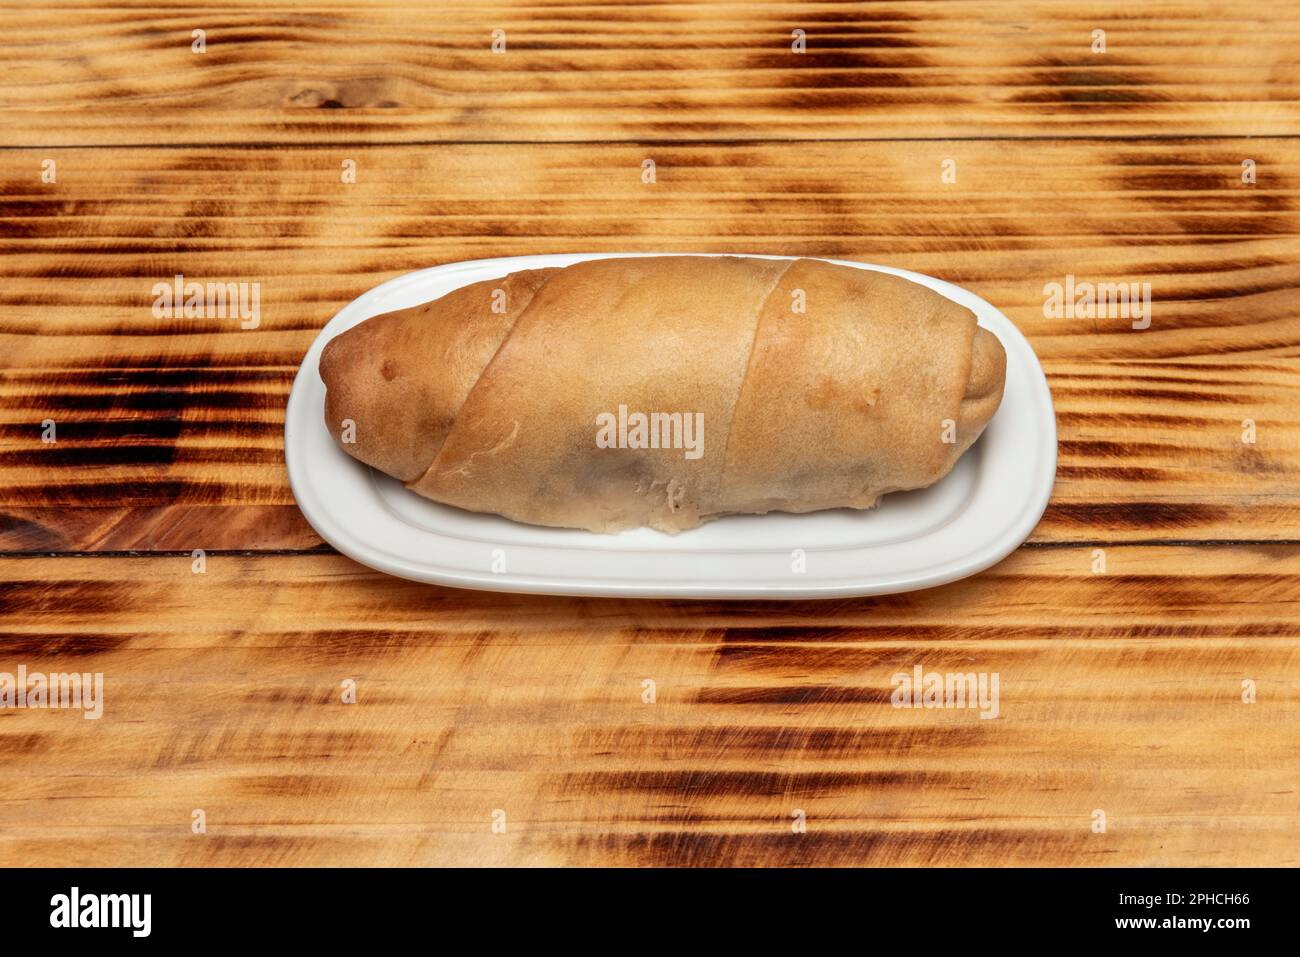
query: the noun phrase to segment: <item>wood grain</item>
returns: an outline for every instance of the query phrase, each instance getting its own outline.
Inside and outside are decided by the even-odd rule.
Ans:
[[[636,865],[1300,865],[1300,422],[1300,19],[1292,3],[1101,2],[553,3],[312,0],[23,4],[0,0],[0,671],[103,672],[104,717],[0,707],[0,865],[611,864]],[[1031,542],[985,574],[935,590],[874,599],[782,603],[545,598],[438,589],[374,574],[324,547],[293,504],[282,462],[283,407],[298,363],[321,325],[358,293],[405,271],[470,258],[579,251],[743,251],[836,257],[903,266],[959,282],[1004,310],[1035,345],[1053,388],[1060,438],[1057,489]],[[180,273],[193,280],[261,283],[261,321],[154,319],[152,285]],[[912,669],[999,675],[999,715],[891,707],[892,676]],[[1152,323],[1045,315],[1044,286],[1067,278],[1151,283]],[[794,28],[806,31],[807,53],[789,52]],[[340,701],[343,680],[357,681],[357,704]],[[190,52],[193,29],[206,30],[206,52]]]
[[[41,184],[39,150],[0,153],[0,241],[10,277],[0,290],[0,543],[9,550],[301,548],[320,544],[294,507],[281,459],[283,408],[295,369],[320,326],[346,302],[381,281],[411,269],[470,258],[575,250],[728,251],[829,256],[888,263],[942,276],[977,292],[1004,310],[1030,338],[1048,373],[1057,407],[1061,454],[1057,490],[1035,541],[1186,539],[1300,540],[1300,311],[1300,149],[1294,140],[1032,143],[823,143],[655,148],[657,183],[641,183],[642,147],[501,145],[283,150],[72,150],[57,154],[58,183]],[[261,326],[243,331],[235,319],[155,319],[152,286],[178,273],[199,280],[260,282]],[[1046,318],[1043,289],[1067,277],[1151,283],[1151,328],[1134,331],[1130,319]],[[1242,158],[1256,160],[1259,182],[1241,183]],[[957,184],[940,183],[941,162],[956,159]],[[340,183],[341,161],[357,161],[357,183]],[[40,422],[55,420],[59,442],[42,443]],[[1257,424],[1256,443],[1241,441],[1246,418]]]
[[[0,38],[0,122],[14,145],[44,146],[290,143],[712,139],[1199,135],[1274,136],[1300,133],[1300,32],[1290,0],[1234,4],[1050,0],[967,3],[591,3],[487,2],[438,4],[329,2],[205,4],[144,2],[107,9],[92,1],[35,7],[10,1]],[[206,30],[206,52],[191,52],[193,30]],[[806,53],[791,52],[794,29],[806,32]],[[1093,30],[1106,30],[1106,52],[1093,53]],[[493,30],[505,31],[505,53],[492,53]]]
[[[886,598],[808,603],[620,601],[502,595],[425,587],[370,572],[338,556],[210,556],[205,574],[193,574],[189,557],[0,559],[0,661],[43,671],[104,673],[104,713],[97,722],[70,711],[0,711],[0,766],[8,783],[0,809],[0,864],[324,864],[916,864],[1297,865],[1300,638],[1292,627],[1300,602],[1300,546],[1109,547],[1106,575],[1093,575],[1090,548],[1025,548],[991,572],[944,588]],[[892,675],[924,669],[1000,674],[1000,717],[984,721],[972,710],[899,710],[890,705]],[[357,681],[357,704],[341,704],[341,681]],[[205,810],[207,833],[191,833],[192,810]],[[1243,703],[1243,678],[1256,682],[1257,703]],[[506,811],[506,834],[491,832],[495,809]],[[806,812],[807,833],[792,833],[794,810]],[[1096,809],[1106,812],[1106,833],[1091,831]],[[655,681],[655,703],[643,702],[644,680]]]

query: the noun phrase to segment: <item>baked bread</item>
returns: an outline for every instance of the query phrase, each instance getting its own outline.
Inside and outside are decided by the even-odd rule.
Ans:
[[[344,451],[438,502],[534,524],[611,532],[646,525],[673,533],[725,514],[871,507],[886,492],[928,486],[944,476],[981,433],[1001,402],[1005,369],[1004,349],[967,309],[919,284],[889,274],[805,259],[669,256],[590,260],[559,269],[530,270],[463,287],[433,302],[372,318],[331,340],[318,368],[327,388],[326,425]]]

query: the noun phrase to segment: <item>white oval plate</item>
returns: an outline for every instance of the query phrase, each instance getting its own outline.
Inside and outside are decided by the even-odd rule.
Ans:
[[[893,274],[922,284],[974,311],[981,325],[999,336],[1008,358],[1003,402],[982,436],[944,479],[928,489],[885,495],[876,509],[726,517],[674,536],[644,528],[613,535],[531,526],[433,503],[346,455],[334,443],[323,420],[325,389],[317,371],[321,350],[330,339],[372,316],[436,299],[461,286],[523,270],[567,265],[584,260],[649,254],[612,253],[526,256],[459,262],[406,274],[374,288],[343,308],[316,337],[296,376],[286,411],[285,446],[290,485],[303,514],[323,539],[354,560],[387,573],[419,581],[469,588],[532,593],[631,597],[806,598],[889,594],[939,585],[971,575],[998,562],[1028,537],[1045,509],[1053,486],[1056,460],[1055,418],[1048,384],[1032,348],[1010,320],[982,298],[942,280],[895,268],[836,260],[827,261]]]

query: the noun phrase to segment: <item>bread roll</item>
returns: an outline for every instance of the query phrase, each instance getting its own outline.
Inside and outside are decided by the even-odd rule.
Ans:
[[[883,273],[811,260],[668,256],[584,261],[561,269],[530,270],[464,287],[434,302],[372,318],[331,340],[320,357],[328,427],[344,451],[438,502],[534,524],[613,532],[642,525],[676,533],[725,514],[870,507],[886,492],[928,486],[944,476],[981,433],[1001,401],[1005,369],[1004,349],[967,309],[914,282]]]

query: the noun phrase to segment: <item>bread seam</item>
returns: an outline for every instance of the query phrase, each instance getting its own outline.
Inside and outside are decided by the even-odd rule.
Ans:
[[[434,453],[425,469],[417,476],[404,484],[408,487],[418,484],[428,475],[437,462],[443,449],[460,426],[461,418],[460,412],[467,406],[483,379],[513,335],[515,329],[535,303],[538,296],[564,267],[555,269],[534,291],[528,303],[513,320],[509,329],[496,348],[486,364],[481,368],[478,376],[459,407],[452,425]],[[507,274],[501,281],[509,279],[511,274]]]
[[[785,267],[777,276],[773,284],[761,300],[755,313],[754,326],[746,359],[745,369],[732,406],[732,414],[728,424],[727,436],[722,452],[722,465],[719,472],[718,495],[720,501],[725,501],[725,488],[727,480],[727,456],[734,427],[736,414],[740,408],[746,384],[749,380],[762,318],[766,305],[792,267],[803,258],[797,257],[788,261]]]

